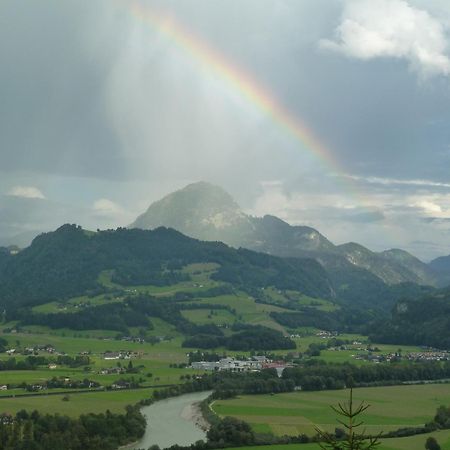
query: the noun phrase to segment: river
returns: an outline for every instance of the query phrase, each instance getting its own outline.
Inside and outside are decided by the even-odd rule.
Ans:
[[[196,409],[193,405],[207,398],[211,393],[211,391],[187,394],[163,400],[142,408],[141,412],[143,413],[147,421],[147,425],[145,434],[139,442],[125,448],[128,450],[147,449],[152,445],[157,444],[161,449],[176,444],[183,446],[192,444],[199,440],[206,438],[206,432],[196,425],[199,419]]]

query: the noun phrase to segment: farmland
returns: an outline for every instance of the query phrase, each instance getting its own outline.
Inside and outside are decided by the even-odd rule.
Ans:
[[[377,450],[423,450],[425,441],[427,437],[431,436],[438,440],[442,450],[450,450],[450,431],[443,431],[435,432],[425,435],[418,435],[404,438],[386,439],[381,440],[381,445],[377,447]],[[245,450],[319,450],[319,445],[312,443],[310,444],[300,444],[278,445],[247,447],[245,447]],[[232,448],[228,450],[241,450],[242,448]]]
[[[175,324],[161,318],[150,316],[148,327],[129,326],[129,336],[107,329],[89,329],[53,328],[43,325],[20,325],[13,321],[0,324],[1,337],[7,341],[7,349],[17,349],[13,355],[1,354],[0,361],[7,361],[13,358],[18,362],[27,360],[26,349],[39,347],[38,355],[53,361],[57,355],[89,355],[89,365],[74,367],[58,363],[55,368],[45,364],[29,370],[5,370],[0,372],[0,385],[9,385],[8,390],[0,391],[0,412],[15,413],[23,409],[63,414],[75,417],[88,412],[123,412],[125,406],[150,398],[157,387],[179,384],[203,372],[184,367],[188,361],[187,353],[198,349],[182,347],[185,336]],[[173,301],[176,294],[189,293],[190,297],[182,302],[181,317],[188,322],[197,326],[214,325],[220,328],[226,337],[232,335],[234,325],[247,324],[265,326],[290,335],[297,349],[269,351],[273,358],[299,358],[312,344],[324,345],[333,335],[312,327],[286,328],[273,319],[272,313],[288,312],[293,303],[322,311],[334,311],[339,307],[327,300],[311,298],[292,291],[282,291],[268,287],[263,294],[264,302],[260,302],[246,292],[236,289],[230,293],[211,295],[209,289],[227,286],[209,278],[217,266],[209,264],[193,264],[182,269],[190,275],[190,280],[167,286],[142,285],[129,288],[112,283],[110,271],[102,272],[98,281],[112,291],[106,294],[76,297],[63,301],[52,301],[33,308],[33,314],[76,314],[82,311],[115,304],[122,304],[142,294],[151,296],[162,304]],[[219,415],[237,417],[249,422],[256,432],[279,435],[314,434],[315,425],[327,430],[334,430],[336,422],[328,405],[345,400],[348,393],[343,391],[301,392],[271,395],[245,396],[225,401],[216,401],[212,406]],[[363,399],[372,404],[366,416],[367,431],[394,430],[404,426],[420,425],[431,419],[437,406],[450,403],[450,390],[447,385],[434,384],[423,386],[404,386],[360,389],[356,391],[356,399]],[[318,356],[306,358],[334,363],[351,362],[358,365],[374,364],[362,359],[355,359],[355,355],[369,355],[367,336],[341,333],[338,337],[345,345],[324,347]],[[101,386],[94,389],[66,389],[62,387],[40,390],[31,394],[20,384],[35,385],[43,384],[52,379],[80,382],[86,379]],[[422,448],[425,437],[418,436],[404,439],[385,440],[381,448],[385,450],[402,450],[405,442]],[[377,354],[397,352],[399,346],[371,343]],[[223,347],[210,349],[220,354],[243,357],[250,357],[251,351],[229,352]],[[107,352],[130,353],[131,359],[107,360],[104,356]],[[137,384],[136,388],[110,389],[118,380]],[[420,351],[416,346],[402,346],[402,352]],[[308,443],[300,448],[306,450],[318,447]],[[54,353],[46,353],[45,347],[53,347]],[[441,443],[447,432],[442,431],[439,439]],[[133,367],[129,372],[130,360]],[[277,445],[269,450],[277,450]]]
[[[333,431],[339,425],[336,421],[336,416],[329,406],[347,401],[348,395],[347,389],[337,391],[305,392],[284,393],[273,395],[241,396],[237,398],[228,400],[218,400],[213,403],[212,408],[219,416],[232,416],[246,421],[251,424],[255,431],[277,435],[297,435],[303,433],[310,435],[314,434],[316,426],[327,431]],[[368,433],[376,434],[382,431],[386,432],[405,427],[420,426],[431,420],[438,406],[450,404],[450,388],[448,384],[431,384],[425,385],[360,388],[354,390],[354,398],[356,402],[363,400],[371,405],[364,416],[365,427]]]

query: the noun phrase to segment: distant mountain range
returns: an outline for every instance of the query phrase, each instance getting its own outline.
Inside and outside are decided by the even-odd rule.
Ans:
[[[446,286],[450,281],[450,257],[437,259],[428,265],[404,250],[393,249],[378,253],[372,251],[357,243],[335,245],[318,231],[313,228],[305,226],[293,226],[274,216],[254,217],[244,213],[232,197],[220,187],[204,182],[198,182],[172,193],[152,204],[144,214],[140,215],[130,228],[153,229],[162,226],[173,228],[187,235],[201,240],[220,241],[237,248],[241,247],[278,256],[289,257],[314,258],[322,264],[330,275],[337,289],[345,289],[348,282],[357,280],[374,284],[380,281],[388,285],[396,285],[402,283],[412,283],[437,287]]]

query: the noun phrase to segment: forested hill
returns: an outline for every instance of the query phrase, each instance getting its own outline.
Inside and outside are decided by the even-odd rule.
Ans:
[[[428,295],[416,300],[403,300],[398,302],[393,309],[390,320],[383,320],[373,324],[370,331],[372,339],[377,342],[386,343],[427,345],[437,348],[450,348],[450,290],[446,289]]]
[[[106,288],[98,282],[99,274],[106,270],[112,271],[112,281],[124,285],[170,285],[186,279],[187,275],[180,270],[183,266],[193,263],[216,263],[220,266],[212,277],[230,283],[238,288],[250,289],[273,286],[279,289],[293,289],[313,297],[329,298],[333,296],[331,283],[323,267],[312,259],[285,259],[241,249],[237,250],[217,242],[203,242],[187,237],[172,229],[160,228],[153,231],[121,229],[95,232],[87,232],[77,225],[64,225],[54,232],[43,234],[36,238],[31,246],[14,256],[0,258],[0,307],[12,309],[27,305],[34,305],[100,291]]]

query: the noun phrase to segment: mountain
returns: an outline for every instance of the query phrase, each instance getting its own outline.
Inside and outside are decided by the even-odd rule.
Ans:
[[[175,192],[152,204],[145,213],[137,218],[130,228],[153,229],[163,226],[175,229],[189,236],[199,239],[213,241],[220,241],[238,247],[243,235],[252,230],[252,219],[242,212],[232,197],[221,188],[205,182],[200,182],[189,185],[183,189]]]
[[[111,274],[111,281],[122,286],[150,285],[169,286],[190,278],[181,268],[196,263],[214,263],[218,266],[212,278],[248,292],[260,292],[262,288],[273,286],[281,290],[294,290],[313,297],[332,298],[334,294],[331,281],[322,266],[313,259],[286,259],[244,249],[237,250],[219,242],[204,242],[188,237],[173,229],[159,228],[152,231],[121,229],[96,232],[87,232],[76,225],[64,225],[54,232],[42,234],[34,239],[31,246],[14,255],[0,252],[0,309],[7,308],[16,309],[22,306],[32,306],[56,300],[60,301],[82,295],[95,295],[105,291],[105,285],[98,280],[106,270]]]
[[[408,277],[412,280],[415,276],[419,284],[442,285],[447,284],[442,278],[438,272],[434,270],[431,266],[426,264],[416,257],[405,251],[400,249],[390,249],[378,254],[383,258],[391,262],[395,262],[400,272],[403,267],[404,273],[404,277]]]
[[[439,277],[430,267],[406,251],[398,249],[392,249],[378,253],[373,252],[361,245],[356,243],[347,243],[337,247],[339,253],[345,257],[350,263],[358,267],[366,269],[389,284],[396,284],[406,282],[413,282],[417,284],[435,286],[439,284]]]
[[[429,264],[429,266],[433,272],[439,274],[440,279],[444,280],[446,285],[450,285],[450,255],[446,256],[439,257],[433,260]]]
[[[348,281],[356,276],[361,283],[361,278],[375,280],[370,274],[386,284],[412,283],[435,286],[443,284],[442,277],[429,266],[405,251],[394,249],[379,253],[373,252],[359,244],[352,243],[336,246],[314,228],[303,226],[293,226],[274,216],[255,217],[245,214],[230,195],[218,186],[203,182],[198,182],[172,193],[151,205],[146,212],[137,218],[130,228],[152,229],[161,226],[170,227],[190,236],[204,240],[219,240],[235,247],[240,247],[284,257],[304,257],[313,258],[320,262],[337,282],[343,278],[343,270],[348,272],[344,277]]]

